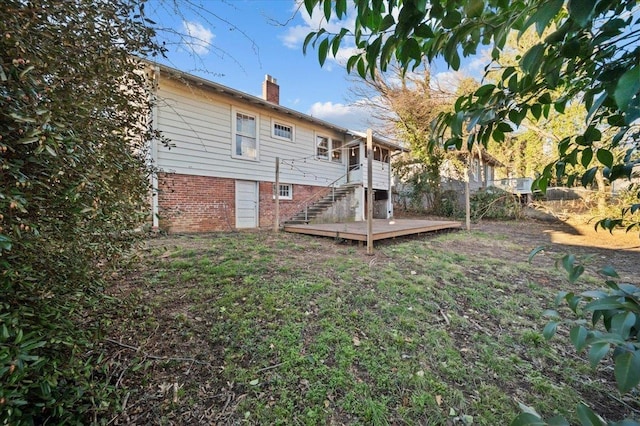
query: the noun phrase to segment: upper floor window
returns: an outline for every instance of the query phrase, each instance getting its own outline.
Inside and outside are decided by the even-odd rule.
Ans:
[[[274,138],[281,139],[289,141],[294,141],[294,129],[293,125],[288,124],[272,120],[272,135]]]
[[[326,160],[330,160],[334,162],[342,162],[343,152],[343,141],[336,139],[332,139],[326,136],[316,135],[316,158]]]
[[[258,139],[257,135],[258,119],[256,116],[241,112],[232,109],[232,113],[234,120],[232,156],[238,158],[257,160],[258,156]]]
[[[318,159],[322,159],[329,160],[330,143],[330,139],[328,137],[320,136],[316,136],[316,156]]]
[[[332,139],[331,156],[332,161],[337,162],[342,162],[342,149],[343,141],[339,140]]]

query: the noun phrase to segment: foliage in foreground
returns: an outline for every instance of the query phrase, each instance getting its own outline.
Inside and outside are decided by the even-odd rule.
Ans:
[[[101,355],[93,346],[101,321],[90,313],[100,299],[102,272],[137,239],[132,231],[144,221],[148,193],[148,169],[144,158],[147,135],[144,129],[149,110],[144,74],[131,55],[145,55],[153,53],[152,37],[136,1],[5,0],[0,10],[0,377],[0,424],[93,422],[114,400],[112,389],[102,375]]]
[[[601,276],[605,278],[606,289],[590,290],[578,293],[563,291],[559,292],[555,301],[557,309],[564,301],[577,319],[563,319],[557,310],[547,310],[544,314],[552,319],[544,328],[543,335],[548,340],[554,336],[560,324],[567,325],[570,329],[569,337],[577,352],[588,351],[588,358],[593,370],[610,353],[614,363],[613,371],[618,389],[622,393],[627,393],[636,389],[640,383],[640,343],[638,339],[640,332],[640,288],[632,284],[617,282],[619,276],[612,267],[605,267],[599,271]],[[570,425],[563,416],[557,416],[546,421],[531,407],[522,406],[523,412],[513,421],[512,426],[540,425]],[[592,409],[581,403],[576,410],[582,426],[601,426],[612,425],[625,426],[640,425],[637,421],[625,420],[618,422],[607,422]],[[558,259],[556,266],[561,265],[567,271],[569,284],[573,284],[585,273],[585,265],[573,254],[565,254]],[[541,247],[532,252],[530,259],[545,248]]]
[[[638,161],[640,102],[640,30],[640,6],[636,0],[593,1],[573,0],[536,0],[506,1],[500,0],[412,1],[384,0],[304,0],[304,6],[310,15],[321,15],[330,23],[332,19],[345,20],[349,12],[348,3],[353,3],[356,11],[353,28],[346,27],[335,33],[328,31],[329,24],[307,35],[303,48],[316,47],[321,66],[330,54],[336,56],[345,39],[353,37],[356,48],[347,63],[347,71],[355,70],[362,78],[375,78],[378,70],[384,72],[390,63],[396,62],[405,70],[416,69],[425,59],[430,62],[441,56],[454,71],[460,69],[461,59],[475,54],[486,45],[498,70],[487,67],[493,74],[501,73],[496,83],[484,84],[473,93],[459,97],[453,112],[443,114],[434,124],[437,137],[431,142],[435,147],[446,140],[445,144],[471,148],[477,143],[487,146],[490,140],[501,143],[527,119],[534,121],[548,117],[552,109],[562,114],[576,98],[583,102],[586,119],[584,131],[564,138],[558,142],[558,159],[545,167],[535,183],[536,188],[544,192],[552,178],[568,175],[568,185],[579,182],[586,186],[592,184],[600,170],[609,181],[630,177]],[[513,31],[521,38],[530,29],[535,29],[540,39],[520,57],[517,65],[500,68],[499,59],[508,52],[507,41]],[[600,221],[598,225],[611,229],[619,225],[615,219],[608,221]],[[584,173],[570,171],[579,165],[584,167]],[[624,155],[618,158],[614,155],[617,149],[623,149]],[[640,209],[640,202],[628,207],[634,211]]]

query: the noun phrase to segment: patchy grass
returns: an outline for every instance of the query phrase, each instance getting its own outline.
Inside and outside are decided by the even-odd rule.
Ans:
[[[104,313],[112,317],[111,337],[105,344],[110,353],[111,381],[128,394],[117,420],[122,423],[185,424],[234,423],[273,424],[478,424],[489,425],[508,424],[518,413],[517,401],[534,406],[542,415],[561,413],[575,420],[574,407],[582,400],[613,420],[638,408],[637,401],[618,396],[606,365],[594,373],[584,359],[560,338],[547,343],[541,335],[543,310],[551,306],[557,289],[568,287],[548,256],[529,264],[526,256],[530,249],[504,233],[477,231],[424,236],[379,244],[372,258],[357,246],[305,236],[264,232],[153,239],[141,254],[138,270],[115,279],[109,293],[123,300],[121,311]]]

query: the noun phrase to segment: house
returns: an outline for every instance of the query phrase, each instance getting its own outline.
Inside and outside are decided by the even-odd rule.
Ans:
[[[503,167],[502,163],[492,156],[485,149],[477,150],[473,149],[471,153],[465,151],[448,150],[439,168],[440,178],[440,191],[454,194],[457,204],[464,207],[465,201],[465,183],[468,178],[470,193],[493,186],[497,186],[510,192],[517,193],[516,189],[509,186],[516,183],[508,179],[495,180],[496,167]],[[405,206],[413,205],[426,209],[430,209],[435,201],[430,194],[421,194],[419,200],[413,199],[418,195],[414,193],[412,185],[409,181],[420,169],[419,164],[411,164],[411,160],[404,160],[411,168],[408,181],[404,181],[396,176],[394,180],[394,197],[396,205]],[[528,188],[530,194],[531,181]],[[469,163],[469,154],[471,158]]]
[[[472,193],[491,187],[496,187],[518,196],[524,201],[531,201],[532,192],[531,187],[534,179],[529,178],[504,178],[496,179],[496,168],[505,166],[483,148],[478,150],[474,149],[471,152],[471,159],[468,170],[469,191]],[[469,151],[457,151],[456,155],[459,165],[454,161],[448,160],[444,162],[441,172],[443,189],[456,191],[460,195],[459,199],[460,205],[464,204],[464,166],[468,159]]]
[[[172,143],[168,146],[157,139],[152,142],[150,155],[157,170],[151,181],[155,190],[152,199],[153,227],[172,232],[201,232],[247,228],[268,227],[274,225],[276,208],[275,186],[277,169],[279,224],[301,214],[304,221],[319,220],[364,220],[367,205],[366,192],[367,164],[365,155],[366,137],[361,134],[279,105],[279,86],[273,77],[265,76],[262,99],[163,65],[152,64],[150,74],[153,79],[156,103],[152,115],[152,126]],[[395,153],[403,151],[402,147],[381,137],[374,137],[373,181],[375,218],[392,217],[390,159]]]

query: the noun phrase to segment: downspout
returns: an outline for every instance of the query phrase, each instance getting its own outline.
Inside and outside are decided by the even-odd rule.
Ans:
[[[158,117],[157,96],[158,82],[160,75],[160,69],[157,65],[153,67],[152,95],[151,126],[152,137],[150,141],[150,147],[151,165],[152,169],[150,178],[152,199],[151,200],[152,226],[153,230],[159,230],[159,212],[158,189],[158,178],[157,174],[158,154],[158,149],[156,135],[158,128],[157,121]]]

